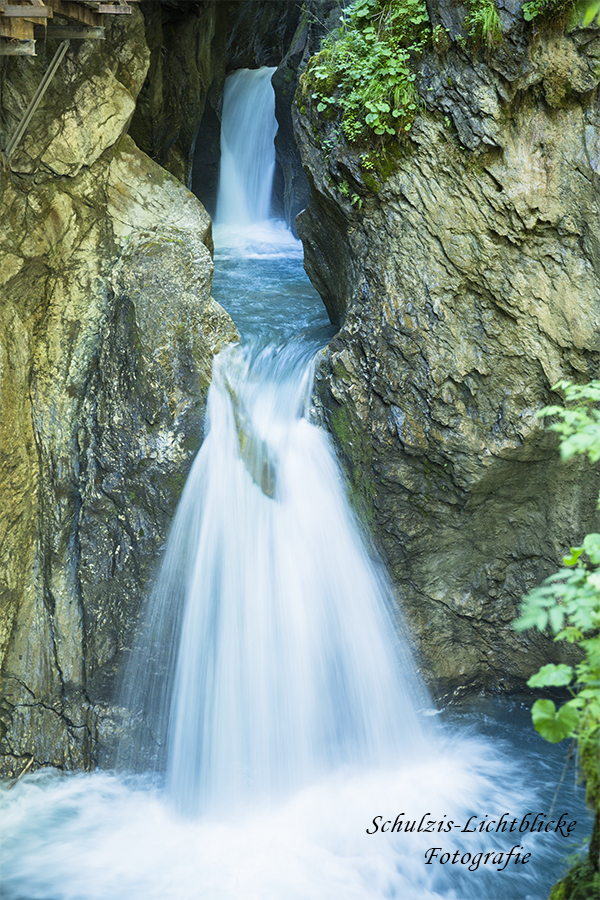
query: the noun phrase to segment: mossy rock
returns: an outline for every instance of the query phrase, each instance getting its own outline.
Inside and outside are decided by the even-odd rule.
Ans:
[[[576,863],[562,880],[554,885],[549,896],[549,900],[592,900],[600,896],[600,873],[587,861]]]

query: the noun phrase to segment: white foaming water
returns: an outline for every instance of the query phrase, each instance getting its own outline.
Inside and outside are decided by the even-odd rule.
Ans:
[[[395,768],[351,774],[344,770],[314,783],[267,810],[258,805],[241,813],[224,806],[218,815],[191,820],[177,816],[160,791],[139,779],[119,779],[109,773],[63,776],[44,771],[24,779],[10,793],[0,792],[0,834],[1,896],[7,900],[243,900],[463,900],[526,900],[545,900],[551,880],[544,874],[562,848],[559,840],[529,835],[430,834],[416,832],[422,817],[465,824],[472,812],[485,809],[491,817],[507,811],[520,818],[530,801],[514,768],[503,762],[497,749],[473,739],[448,740],[440,737],[434,752]],[[471,872],[466,865],[425,865],[425,854],[430,847],[472,853],[507,850],[519,844],[535,858],[534,867],[511,864],[503,873],[485,865]],[[415,823],[413,832],[366,834],[377,814],[390,821],[399,815]]]
[[[267,348],[250,365],[250,353],[236,347],[220,355],[215,362],[207,412],[208,432],[185,488],[153,606],[154,633],[141,646],[133,666],[143,710],[160,723],[169,704],[167,788],[179,809],[193,814],[247,802],[277,798],[344,765],[352,769],[385,765],[424,754],[427,744],[414,707],[420,695],[409,663],[401,664],[401,651],[385,592],[369,560],[347,506],[337,466],[324,434],[303,417],[312,384],[311,345],[297,340],[283,349]],[[181,598],[182,610],[168,640],[179,645],[171,696],[153,708],[146,698],[160,692],[142,662],[165,635],[164,610],[171,616],[173,597]]]

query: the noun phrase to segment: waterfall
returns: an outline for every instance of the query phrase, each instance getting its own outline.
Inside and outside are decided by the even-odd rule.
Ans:
[[[283,900],[361,900],[544,899],[560,874],[561,856],[574,850],[586,831],[584,797],[557,800],[555,819],[566,809],[580,823],[569,844],[561,834],[466,830],[463,823],[527,817],[554,807],[564,753],[532,733],[529,713],[518,700],[492,706],[479,699],[439,726],[415,674],[390,591],[349,508],[340,471],[327,436],[310,422],[314,354],[328,336],[325,313],[305,277],[294,238],[271,233],[269,221],[257,238],[255,224],[238,244],[225,230],[213,289],[241,329],[255,337],[218,355],[209,394],[205,438],[185,486],[138,641],[126,669],[120,701],[131,725],[121,744],[119,772],[65,773],[48,769],[26,775],[10,790],[0,790],[0,895],[7,900]],[[532,857],[527,865],[486,863],[519,844]],[[99,714],[99,739],[108,742],[120,722]],[[439,653],[452,652],[451,637],[441,635]],[[426,854],[437,847],[442,859],[427,865]],[[255,73],[238,77],[261,82]]]
[[[216,216],[216,224],[225,226],[246,227],[269,219],[275,160],[274,140],[277,130],[275,115],[275,97],[271,82],[275,68],[264,67],[254,70],[243,69],[230,74],[225,83],[221,135],[221,163]]]
[[[229,74],[225,83],[221,132],[221,163],[214,231],[217,254],[223,257],[231,253],[248,258],[256,255],[274,257],[293,254],[299,258],[302,254],[301,244],[293,236],[283,221],[271,220],[270,214],[275,158],[274,139],[278,128],[275,116],[275,96],[271,81],[275,67],[264,67],[257,69],[242,69]]]
[[[304,342],[276,352],[270,347],[252,361],[249,353],[235,348],[217,358],[209,400],[207,436],[190,478],[177,527],[193,545],[184,552],[187,567],[185,604],[170,713],[167,785],[179,808],[194,813],[240,802],[284,795],[341,765],[380,766],[422,750],[422,732],[413,707],[414,683],[402,671],[388,603],[347,507],[338,468],[325,436],[304,417],[312,381]],[[180,554],[176,551],[164,576],[167,585],[179,577]]]
[[[208,403],[206,437],[186,485],[152,603],[150,632],[139,648],[132,676],[153,740],[167,747],[167,788],[177,807],[188,815],[280,797],[344,765],[352,769],[388,765],[423,752],[423,731],[414,706],[424,700],[390,614],[390,597],[369,558],[346,501],[337,464],[325,435],[305,418],[312,385],[313,342],[301,338],[282,348],[268,347],[253,357],[251,350],[233,347],[216,358]]]

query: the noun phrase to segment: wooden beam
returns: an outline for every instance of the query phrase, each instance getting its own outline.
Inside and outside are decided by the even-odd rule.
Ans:
[[[52,12],[51,8],[47,6],[17,5],[9,5],[0,3],[0,15],[7,17],[30,18],[45,18],[52,17]]]
[[[69,41],[65,40],[58,47],[51,62],[46,70],[42,79],[21,121],[14,134],[6,146],[3,155],[4,163],[8,164],[9,160],[21,139],[41,101],[57,70],[70,45]]]
[[[35,37],[40,40],[45,38],[54,39],[93,40],[105,40],[105,28],[101,26],[53,25],[46,28],[42,26],[37,26],[34,30]]]
[[[131,14],[132,8],[125,4],[112,4],[100,3],[98,7],[98,12],[101,14]]]
[[[33,23],[22,19],[10,19],[12,18],[2,19],[0,16],[0,36],[5,38],[30,41],[34,39],[34,28]]]
[[[90,8],[73,0],[47,0],[48,5],[52,8],[54,15],[70,19],[81,25],[95,26],[98,27],[102,26],[102,20],[100,16]]]
[[[105,40],[105,28],[100,26],[54,25],[53,25],[46,28],[42,27],[36,27],[34,31],[36,39],[41,40],[46,38],[50,39],[87,40]]]
[[[0,38],[0,56],[36,56],[35,49],[35,40],[27,41],[7,41]]]

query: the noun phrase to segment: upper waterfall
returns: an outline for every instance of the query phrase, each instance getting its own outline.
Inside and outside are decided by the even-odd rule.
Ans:
[[[275,161],[275,149],[274,140],[278,127],[275,115],[275,95],[271,81],[275,67],[263,67],[258,69],[240,69],[230,74],[225,82],[221,131],[221,162],[215,222],[215,243],[218,255],[269,256],[302,256],[301,243],[295,239],[283,221],[275,220],[270,217]]]
[[[275,67],[263,67],[255,70],[242,69],[232,73],[226,80],[224,91],[224,101],[221,134],[221,165],[216,214],[216,224],[227,226],[246,226],[269,219],[275,162],[274,138],[277,132],[277,122],[275,116],[275,97],[271,81]]]

